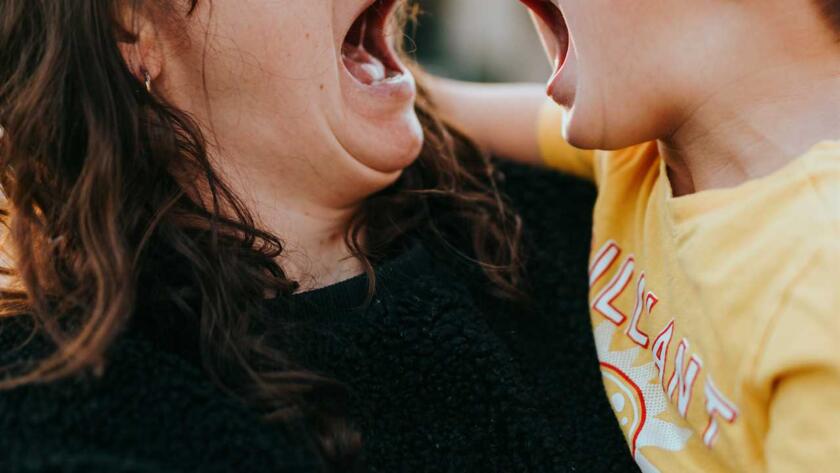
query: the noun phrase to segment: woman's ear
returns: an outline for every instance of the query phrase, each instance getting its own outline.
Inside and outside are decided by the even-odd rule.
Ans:
[[[160,76],[163,66],[163,53],[158,32],[150,12],[132,5],[133,2],[124,2],[118,16],[119,26],[122,34],[117,39],[118,47],[127,66],[133,75],[142,83],[148,80],[154,81]]]

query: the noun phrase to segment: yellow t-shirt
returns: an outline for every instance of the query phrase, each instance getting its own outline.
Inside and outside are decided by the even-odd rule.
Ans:
[[[643,472],[840,472],[840,142],[823,142],[776,173],[733,188],[701,192],[683,197],[673,198],[663,161],[654,142],[615,152],[585,152],[572,148],[561,139],[561,110],[554,106],[546,108],[540,121],[541,146],[546,162],[561,170],[594,180],[600,192],[594,210],[593,246],[590,267],[590,309],[605,388],[632,452]]]

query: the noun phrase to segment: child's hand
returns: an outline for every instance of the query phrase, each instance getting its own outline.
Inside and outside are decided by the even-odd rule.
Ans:
[[[445,120],[458,128],[476,142],[479,146],[493,155],[531,164],[542,163],[539,146],[537,129],[540,110],[546,100],[543,86],[532,84],[482,84],[462,82],[427,76],[425,82],[433,100]]]

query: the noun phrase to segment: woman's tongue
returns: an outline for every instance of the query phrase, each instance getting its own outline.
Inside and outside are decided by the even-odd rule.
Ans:
[[[386,77],[386,69],[383,63],[378,59],[366,51],[362,45],[351,45],[345,43],[342,49],[342,58],[345,65],[352,75],[363,84],[368,85],[384,80]]]

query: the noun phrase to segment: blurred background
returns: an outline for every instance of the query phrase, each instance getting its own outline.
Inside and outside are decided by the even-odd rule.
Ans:
[[[520,81],[545,82],[549,75],[549,65],[540,45],[538,37],[525,8],[517,0],[419,0],[421,12],[414,36],[416,40],[415,54],[419,62],[432,72],[443,76],[465,80],[484,81]],[[406,49],[413,49],[409,41]]]

